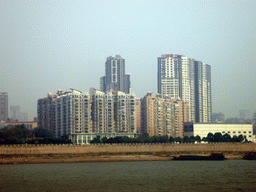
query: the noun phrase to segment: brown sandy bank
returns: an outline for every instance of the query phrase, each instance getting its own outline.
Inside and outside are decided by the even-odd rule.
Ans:
[[[94,162],[110,162],[133,161],[168,161],[172,160],[172,156],[184,154],[185,153],[179,153],[163,154],[159,153],[159,154],[155,153],[127,154],[126,153],[116,154],[103,153],[99,154],[50,154],[30,155],[0,155],[0,164],[28,164],[51,163],[61,163]],[[232,152],[234,153],[229,153],[225,154],[224,152],[225,157],[229,160],[240,159],[242,159],[243,155],[243,153],[236,153]],[[193,155],[210,155],[208,154],[202,153],[198,154],[199,153]]]

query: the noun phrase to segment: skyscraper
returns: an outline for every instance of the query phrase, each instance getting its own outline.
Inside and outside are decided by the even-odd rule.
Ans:
[[[0,121],[7,121],[8,115],[8,94],[5,92],[0,92]]]
[[[176,98],[180,98],[188,104],[188,117],[189,121],[198,122],[211,122],[211,70],[210,66],[204,63],[188,58],[184,56],[180,55],[167,54],[162,56],[158,58],[158,93],[163,96],[167,96]]]
[[[117,55],[115,56],[117,57],[111,57],[113,56],[108,57],[105,63],[105,76],[101,77],[100,82],[100,90],[104,92],[108,92],[111,90],[116,90],[121,91],[128,94],[129,92],[130,94],[130,75],[126,74],[125,73],[125,61],[121,56]]]
[[[199,61],[195,61],[195,104],[196,108],[195,113],[196,117],[195,122],[198,122],[207,123],[211,122],[212,112],[211,93],[211,66],[206,64]]]
[[[19,120],[20,120],[20,106],[18,105],[14,105],[16,106],[10,106],[10,116],[14,121]]]

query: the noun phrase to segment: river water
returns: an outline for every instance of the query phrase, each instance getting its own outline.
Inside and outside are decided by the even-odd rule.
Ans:
[[[228,160],[226,161],[161,161],[115,162],[91,163],[70,163],[48,164],[32,164],[10,165],[0,165],[0,191],[91,191],[180,191],[256,191],[256,161],[238,160]]]

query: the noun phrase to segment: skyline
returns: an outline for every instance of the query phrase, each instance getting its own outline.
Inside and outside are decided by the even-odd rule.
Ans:
[[[37,99],[46,97],[48,92],[55,93],[58,89],[69,90],[69,88],[75,88],[84,92],[89,92],[91,86],[100,89],[99,80],[105,73],[104,69],[106,57],[119,55],[125,60],[127,73],[131,74],[131,93],[135,93],[137,97],[141,98],[149,91],[157,94],[157,58],[164,54],[179,54],[211,65],[212,71],[212,112],[222,112],[227,117],[239,117],[239,110],[249,110],[252,114],[256,109],[255,97],[256,91],[256,69],[255,65],[256,37],[254,32],[256,28],[255,17],[256,1],[184,1],[177,3],[173,1],[162,1],[158,2],[133,0],[129,2],[121,1],[96,2],[68,1],[42,2],[2,1],[0,3],[0,58],[0,92],[8,92],[9,106],[18,105],[29,114],[29,120],[36,116],[37,106]]]

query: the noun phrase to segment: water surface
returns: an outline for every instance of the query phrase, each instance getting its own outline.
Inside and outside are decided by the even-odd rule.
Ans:
[[[236,160],[230,160],[226,161],[167,161],[121,162],[82,163],[37,164],[5,165],[0,165],[0,191],[91,191],[256,191],[256,161]]]

